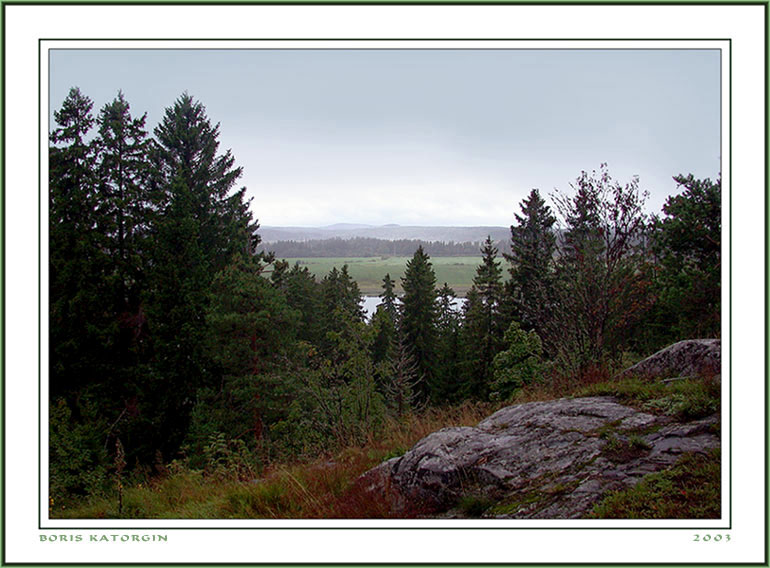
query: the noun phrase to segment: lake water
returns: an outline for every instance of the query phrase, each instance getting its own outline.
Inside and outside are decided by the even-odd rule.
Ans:
[[[381,303],[382,299],[378,296],[362,296],[363,301],[362,306],[365,312],[367,320],[371,318],[375,311],[377,306]],[[453,303],[454,308],[459,311],[465,303],[465,298],[456,298]]]

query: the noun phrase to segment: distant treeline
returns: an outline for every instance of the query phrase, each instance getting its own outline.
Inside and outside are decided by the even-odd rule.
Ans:
[[[330,257],[410,256],[421,246],[427,255],[439,257],[460,256],[475,256],[479,254],[482,242],[427,241],[410,239],[388,240],[365,237],[357,237],[346,239],[337,237],[328,239],[300,241],[292,240],[280,241],[264,244],[260,247],[267,252],[273,252],[277,258]],[[510,252],[510,243],[503,241],[499,241],[494,244],[501,251],[505,253]]]

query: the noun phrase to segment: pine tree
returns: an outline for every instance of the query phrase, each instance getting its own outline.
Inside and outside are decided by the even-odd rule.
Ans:
[[[403,294],[400,327],[406,346],[412,352],[421,382],[419,395],[422,401],[427,400],[440,390],[436,382],[436,322],[437,318],[436,303],[435,275],[428,256],[420,245],[408,263],[402,280]]]
[[[511,253],[502,255],[511,265],[509,269],[510,279],[507,288],[506,298],[512,302],[512,309],[508,320],[517,319],[525,329],[543,330],[550,318],[553,307],[554,266],[556,246],[556,236],[553,228],[556,220],[537,189],[533,189],[527,198],[520,203],[521,215],[515,214],[516,225],[511,226]]]

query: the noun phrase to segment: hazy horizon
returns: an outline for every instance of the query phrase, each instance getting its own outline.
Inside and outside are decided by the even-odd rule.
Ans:
[[[511,224],[503,225],[481,224],[454,224],[450,225],[444,224],[432,224],[410,225],[398,223],[368,224],[370,223],[358,223],[351,221],[343,221],[320,225],[275,225],[260,222],[260,227],[283,228],[309,228],[322,229],[341,226],[346,226],[379,228],[391,226],[392,227],[448,227],[471,228],[479,227],[506,228]]]

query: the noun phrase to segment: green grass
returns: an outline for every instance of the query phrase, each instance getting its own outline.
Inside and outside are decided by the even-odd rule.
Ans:
[[[467,495],[461,498],[458,504],[458,507],[465,517],[472,518],[480,518],[484,513],[486,511],[496,504],[490,497],[483,495],[471,495]]]
[[[578,397],[607,395],[616,397],[623,403],[654,414],[663,414],[675,417],[682,421],[686,421],[706,417],[719,412],[721,404],[721,382],[713,378],[688,378],[665,383],[661,381],[646,381],[630,378],[617,381],[609,381],[595,384],[580,388],[572,394]]]
[[[402,294],[401,281],[407,262],[412,257],[343,257],[339,258],[290,258],[284,259],[292,265],[299,261],[301,266],[306,267],[314,274],[319,281],[335,267],[339,269],[347,263],[350,275],[356,281],[363,295],[379,295],[382,291],[382,281],[385,275],[389,273],[392,279],[396,281],[396,292]],[[481,256],[471,256],[469,257],[432,257],[430,261],[436,274],[436,285],[438,289],[446,282],[460,296],[464,296],[472,285],[472,280],[481,261]]]
[[[596,518],[651,519],[697,519],[720,518],[720,491],[721,483],[719,450],[713,450],[708,455],[696,454],[689,454],[682,457],[673,468],[646,476],[642,481],[632,488],[609,494],[595,507],[591,517]]]

